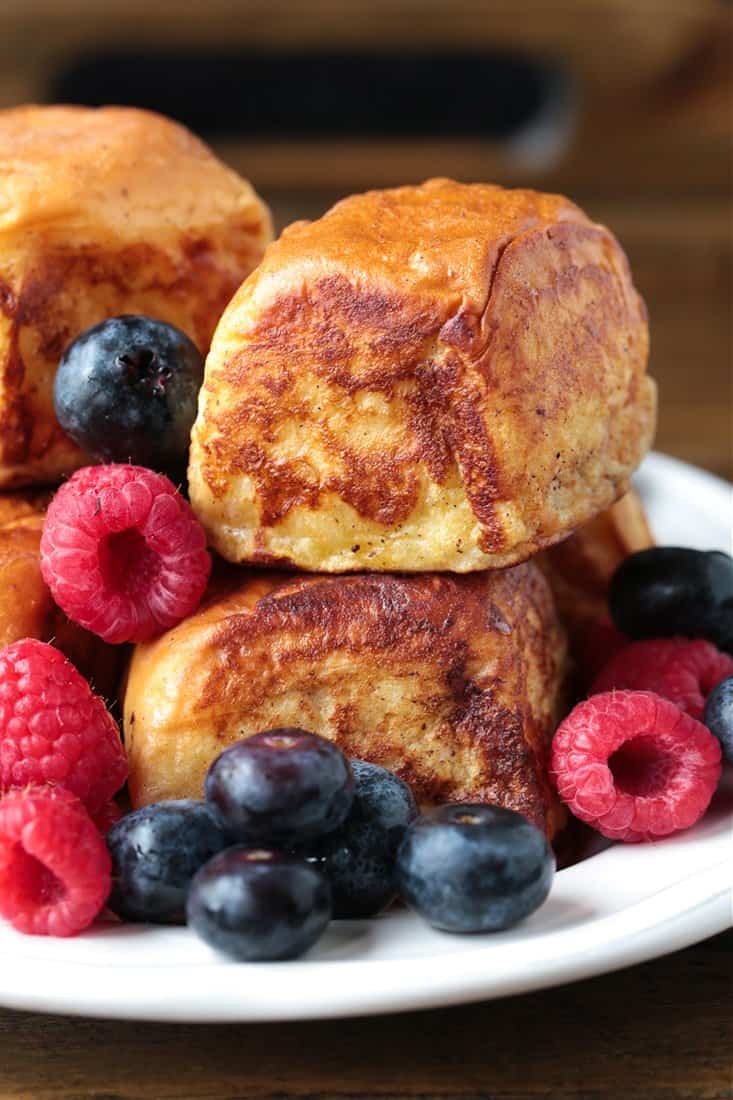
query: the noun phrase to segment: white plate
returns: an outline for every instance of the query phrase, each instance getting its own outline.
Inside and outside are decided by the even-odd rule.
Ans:
[[[729,774],[704,821],[687,833],[654,844],[611,847],[557,875],[548,902],[523,925],[507,933],[463,938],[434,932],[405,910],[372,921],[335,923],[311,955],[297,962],[253,965],[235,964],[220,959],[186,929],[108,924],[70,941],[26,937],[0,926],[0,1004],[19,1009],[170,1021],[244,1021],[300,1019],[388,1012],[493,998],[576,980],[668,953],[720,932],[733,923],[733,783]],[[667,457],[654,454],[645,461],[638,478],[658,541],[730,550],[732,488],[716,478]]]

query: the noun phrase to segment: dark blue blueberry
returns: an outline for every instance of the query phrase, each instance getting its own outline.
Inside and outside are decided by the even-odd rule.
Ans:
[[[333,896],[333,917],[341,919],[369,917],[377,914],[393,901],[397,893],[394,874],[396,852],[408,825],[417,815],[415,800],[408,786],[394,774],[379,766],[365,761],[351,760],[354,779],[354,800],[348,818],[338,829],[319,839],[305,849],[308,860],[320,866],[329,879]]]
[[[185,474],[191,429],[196,415],[198,393],[203,381],[203,360],[196,346],[183,332],[165,322],[142,316],[129,315],[111,318],[84,331],[64,352],[55,378],[54,397],[56,416],[63,430],[91,457],[106,462],[129,462],[158,470],[178,480]]]
[[[408,785],[393,773],[382,767],[366,761],[352,760],[351,765],[354,778],[354,805],[350,816],[373,822],[387,831],[390,842],[395,853],[407,827],[417,817],[417,808],[414,797]]]
[[[705,706],[703,721],[710,731],[720,740],[724,756],[729,762],[733,763],[733,677],[728,677],[717,685],[708,697]]]
[[[390,904],[397,895],[395,880],[395,849],[387,830],[375,822],[350,816],[340,828],[312,844],[305,853],[308,862],[321,868],[331,885],[333,901],[333,917],[339,919],[362,918],[376,915]]]
[[[554,855],[543,833],[515,811],[484,804],[455,804],[441,807],[422,815],[409,827],[398,852],[396,872],[399,891],[404,900],[432,925],[443,930],[460,933],[497,931],[509,928],[538,908],[549,894],[555,867]]]
[[[192,800],[177,800],[148,805],[128,815],[112,826],[106,837],[113,864],[113,886],[108,906],[124,920],[166,923],[183,919],[186,893],[193,875],[214,855],[227,846],[228,839],[217,811],[205,802]]]
[[[287,848],[310,841],[337,828],[345,819],[353,802],[353,778],[348,760],[335,744],[301,729],[288,727],[256,734],[224,751],[211,765],[205,781],[206,799],[218,808],[227,827],[238,840],[248,843],[262,843]]]
[[[294,857],[271,850],[236,847],[221,853],[208,862],[196,875],[189,891],[186,910],[188,924],[211,946],[238,960],[259,961],[290,959],[301,955],[313,945],[328,925],[331,915],[331,893],[327,878],[318,868]]]
[[[613,576],[609,590],[609,605],[614,622],[623,633],[634,639],[675,636],[704,637],[725,651],[733,653],[733,559],[725,553],[672,547],[657,547],[638,552],[625,559]]]

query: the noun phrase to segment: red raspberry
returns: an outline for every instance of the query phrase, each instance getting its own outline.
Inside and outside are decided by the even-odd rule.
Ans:
[[[583,686],[587,686],[622,648],[629,644],[629,639],[618,630],[608,616],[588,624],[574,640],[573,653]]]
[[[609,838],[633,842],[657,838],[693,825],[707,809],[721,774],[721,751],[719,742],[707,729],[668,700],[650,691],[620,691],[596,695],[577,705],[560,726],[552,742],[551,775],[561,796],[573,814]]]
[[[101,834],[105,835],[113,825],[117,823],[124,816],[122,811],[118,805],[114,800],[110,800],[91,818]]]
[[[24,790],[13,791],[0,799],[0,915],[21,932],[38,935],[71,936],[86,928],[102,910],[111,887],[111,861],[105,842],[81,803],[67,791],[51,787],[30,787]]]
[[[639,641],[628,644],[612,658],[593,682],[591,694],[601,693],[615,688],[652,691],[668,699],[696,719],[702,719],[706,697],[719,682],[733,674],[733,659],[720,651],[708,641],[687,639],[678,637]]]
[[[91,813],[97,813],[124,783],[127,775],[127,764],[117,725],[100,698],[93,694],[87,682],[62,653],[50,645],[35,639],[23,639],[0,650],[0,791],[32,784],[54,784],[65,788],[81,799]]]
[[[204,532],[189,506],[167,477],[145,468],[128,465],[109,465],[83,468],[58,490],[47,511],[41,543],[42,574],[55,600],[69,618],[111,643],[144,641],[179,623],[197,608],[212,569]]]

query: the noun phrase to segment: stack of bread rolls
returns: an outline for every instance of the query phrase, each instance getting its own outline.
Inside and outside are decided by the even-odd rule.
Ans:
[[[611,234],[562,197],[443,180],[349,197],[313,223],[295,223],[262,254],[271,232],[269,214],[252,189],[181,128],[155,115],[120,109],[28,108],[0,114],[0,481],[8,487],[55,483],[87,460],[55,423],[51,391],[60,352],[87,326],[119,313],[147,313],[180,326],[209,354],[190,451],[189,496],[217,558],[210,590],[196,614],[133,653],[123,696],[132,803],[201,795],[207,766],[226,745],[261,729],[296,724],[335,740],[347,754],[381,763],[407,779],[420,802],[490,801],[519,810],[553,837],[564,821],[545,771],[550,739],[567,698],[567,638],[599,616],[607,579],[621,557],[650,540],[639,502],[623,495],[653,436],[656,391],[646,372],[648,337],[645,312],[621,249]],[[34,599],[8,601],[4,638],[57,633],[37,566],[40,500],[0,503],[0,587],[20,584]]]
[[[489,801],[517,809],[553,836],[563,821],[545,771],[549,743],[567,696],[566,638],[547,579],[532,559],[599,515],[623,494],[653,435],[656,390],[646,374],[648,336],[645,309],[631,282],[626,256],[610,233],[561,197],[435,179],[419,186],[352,196],[317,221],[289,226],[233,298],[213,335],[190,453],[189,497],[214,549],[233,566],[196,615],[134,654],[124,705],[134,802],[200,794],[207,767],[226,744],[265,728],[298,724],[333,739],[351,756],[371,759],[405,777],[421,802]],[[555,577],[571,585],[573,569],[557,560]]]

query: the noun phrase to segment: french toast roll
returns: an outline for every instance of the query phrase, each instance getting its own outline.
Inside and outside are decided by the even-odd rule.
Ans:
[[[573,642],[581,644],[588,628],[608,616],[607,593],[613,573],[627,556],[652,546],[654,541],[643,505],[636,491],[632,489],[611,507],[577,530],[565,541],[537,556],[536,561],[550,582],[558,613]]]
[[[614,502],[651,443],[655,420],[655,386],[646,374],[648,335],[645,307],[633,286],[626,257],[611,233],[562,196],[437,179],[421,185],[349,196],[313,223],[297,222],[285,231],[231,301],[214,335],[192,437],[189,480],[192,503],[214,546],[226,559],[326,572],[447,570],[459,573],[507,567],[556,542]]]
[[[565,640],[545,577],[530,563],[509,570],[464,576],[436,575],[291,576],[233,571],[194,615],[156,640],[134,649],[124,703],[125,740],[130,766],[129,786],[134,807],[166,798],[201,797],[206,769],[225,747],[260,730],[290,725],[304,727],[336,742],[348,756],[377,762],[407,780],[422,805],[455,801],[489,801],[518,810],[552,836],[563,822],[563,813],[545,773],[548,748],[564,702],[566,663]]]
[[[229,298],[259,259],[271,233],[270,214],[249,184],[228,168],[184,128],[158,115],[135,109],[30,106],[0,111],[0,487],[55,483],[85,462],[84,454],[60,429],[54,414],[53,385],[57,363],[68,344],[85,329],[116,314],[147,314],[180,327],[206,354],[213,330]]]

